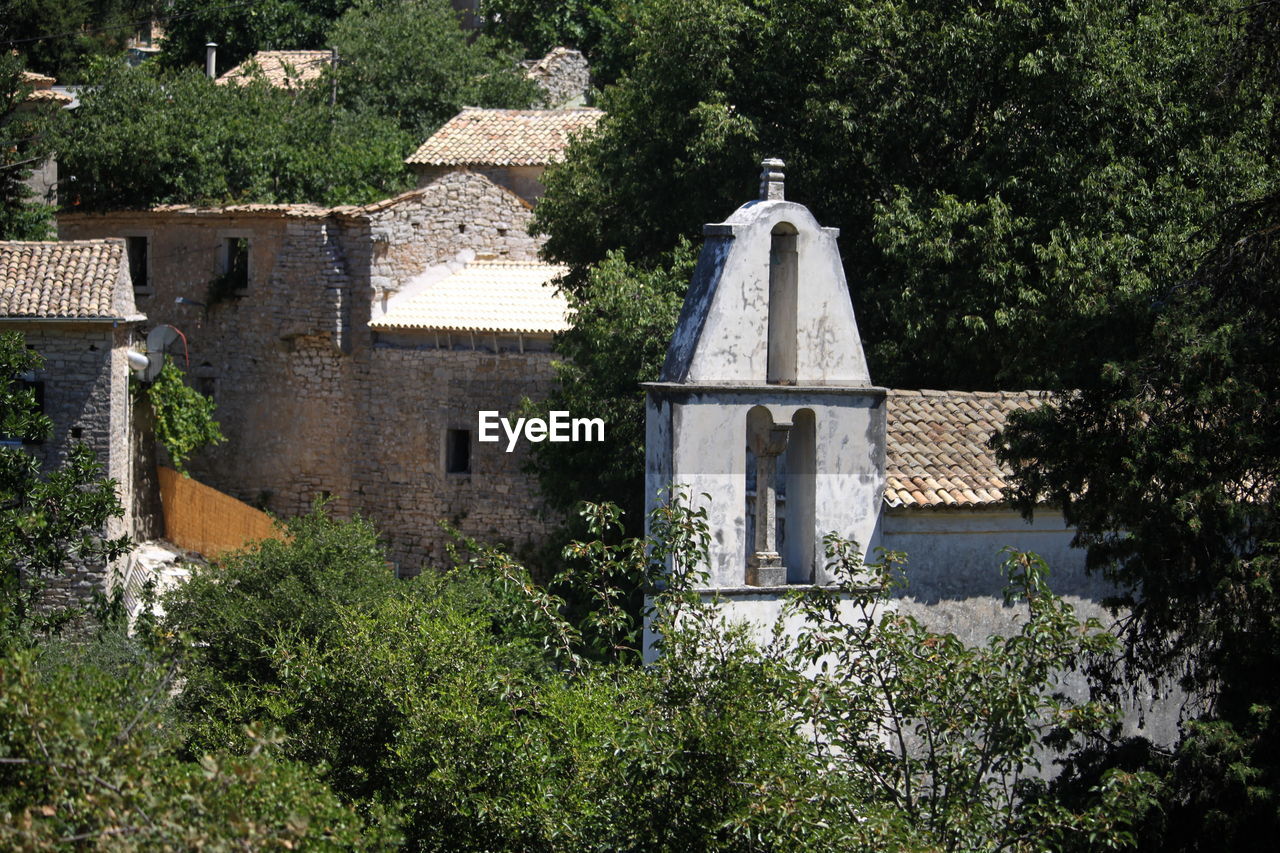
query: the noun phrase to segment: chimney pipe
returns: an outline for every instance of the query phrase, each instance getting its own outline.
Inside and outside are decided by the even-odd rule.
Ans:
[[[206,73],[210,80],[216,79],[216,50],[218,45],[213,42],[206,43]]]

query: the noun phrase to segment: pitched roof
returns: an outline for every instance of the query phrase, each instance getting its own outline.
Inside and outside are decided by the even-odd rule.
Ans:
[[[271,50],[258,52],[248,59],[218,77],[216,82],[221,85],[231,84],[246,85],[254,78],[255,71],[260,73],[270,85],[279,88],[293,88],[318,79],[332,60],[332,53],[328,50]]]
[[[28,71],[22,71],[22,83],[33,87],[25,100],[32,101],[50,101],[63,105],[69,104],[75,99],[71,95],[63,91],[55,90],[51,87],[57,80],[50,76]]]
[[[595,109],[528,110],[485,109],[468,107],[444,125],[405,161],[412,165],[452,166],[463,165],[522,166],[548,165],[561,159],[571,136],[594,127],[604,113]]]
[[[1050,399],[1045,392],[1030,391],[1008,392],[916,391],[889,390],[887,398],[887,480],[884,501],[891,506],[942,507],[978,507],[1003,503],[1006,471],[1000,466],[987,443],[994,431],[1004,426],[1010,411],[1036,409]]]
[[[473,263],[427,286],[421,293],[405,296],[393,303],[385,315],[370,322],[370,328],[385,330],[428,329],[534,334],[559,332],[568,328],[566,299],[549,283],[567,271],[566,267],[527,262],[482,261]]]
[[[124,240],[112,239],[56,242],[0,242],[0,317],[12,318],[77,319],[126,319],[135,313],[129,286]]]

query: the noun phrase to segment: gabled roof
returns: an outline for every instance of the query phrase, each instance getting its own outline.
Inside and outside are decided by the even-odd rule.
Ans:
[[[889,390],[887,397],[887,480],[884,499],[889,506],[928,507],[981,507],[1004,503],[1007,471],[1000,466],[987,443],[994,432],[1004,426],[1010,412],[1034,410],[1050,400],[1048,393],[1035,391],[999,392],[929,391]]]
[[[0,242],[0,318],[75,319],[130,319],[135,313],[128,277],[124,240],[112,239],[56,242]]]
[[[567,302],[550,282],[567,271],[566,267],[527,262],[479,261],[428,285],[421,293],[403,296],[392,303],[387,313],[369,324],[374,330],[436,329],[440,330],[532,334],[549,334],[567,329]]]
[[[444,125],[405,161],[411,165],[450,166],[469,165],[504,166],[545,166],[561,160],[571,136],[593,128],[604,113],[595,109],[526,110],[485,109],[468,107]]]
[[[259,52],[217,78],[216,82],[221,85],[231,84],[246,85],[252,80],[256,72],[260,73],[270,85],[279,88],[293,88],[318,79],[332,60],[332,53],[328,50],[271,50]]]
[[[56,81],[54,77],[29,71],[22,71],[22,83],[33,87],[25,100],[30,101],[48,101],[62,105],[70,104],[75,99],[71,95],[63,91],[59,91],[51,88]]]

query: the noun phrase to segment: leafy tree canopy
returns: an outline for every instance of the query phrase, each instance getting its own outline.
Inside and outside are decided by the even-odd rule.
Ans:
[[[62,465],[42,472],[38,459],[20,444],[48,439],[53,424],[37,410],[34,391],[22,381],[43,365],[42,357],[26,347],[21,334],[6,332],[0,335],[0,433],[10,440],[0,447],[0,649],[12,638],[23,636],[31,627],[53,623],[66,614],[35,610],[45,579],[62,571],[74,559],[103,564],[128,550],[128,538],[105,539],[104,532],[108,520],[123,515],[113,480],[105,479],[93,452],[83,443],[76,445]]]
[[[160,4],[155,0],[3,0],[0,4],[0,48],[5,53],[16,50],[30,69],[56,77],[61,84],[82,83],[94,57],[115,56],[122,52],[128,39],[146,23]]]
[[[34,87],[23,79],[23,63],[20,57],[0,54],[0,239],[17,240],[36,240],[49,238],[52,231],[52,207],[37,199],[25,182],[53,151],[53,131],[65,117],[57,105],[47,102],[34,102],[28,99]]]
[[[516,54],[504,52],[488,37],[471,38],[460,29],[456,15],[446,0],[398,0],[388,3],[362,1],[336,21],[329,38],[339,51],[338,84],[339,100],[353,109],[365,108],[395,121],[402,129],[413,134],[418,144],[464,106],[523,108],[537,103],[541,91],[519,71]]]
[[[1087,383],[1106,354],[1124,351],[1154,289],[1209,245],[1197,230],[1229,201],[1254,193],[1269,163],[1258,129],[1261,99],[1220,89],[1222,62],[1240,24],[1229,6],[1135,2],[1027,3],[975,7],[932,3],[853,3],[846,0],[657,0],[642,6],[634,26],[635,65],[602,99],[607,113],[597,132],[547,175],[548,191],[536,214],[550,257],[577,265],[596,263],[616,248],[647,266],[704,222],[720,220],[754,193],[761,156],[779,156],[787,162],[788,196],[809,205],[822,223],[840,227],[845,265],[878,383],[975,388]]]
[[[330,26],[345,12],[357,4],[356,0],[254,0],[247,2],[210,2],[205,0],[170,0],[164,16],[165,37],[160,61],[171,68],[204,67],[207,42],[218,44],[217,71],[220,75],[260,50],[322,49],[330,46],[326,37]]]
[[[82,104],[60,140],[63,204],[94,209],[173,203],[307,202],[330,204],[369,202],[407,188],[411,182],[402,161],[412,141],[391,122],[373,114],[330,109],[325,98],[314,92],[291,93],[259,81],[247,86],[217,86],[196,70],[169,72],[149,64],[134,68],[105,62],[96,69],[93,88],[82,94]]]
[[[503,41],[519,45],[528,58],[540,58],[558,45],[581,50],[590,63],[593,81],[600,87],[616,82],[630,63],[632,28],[639,10],[648,0],[483,0],[481,7],[486,32]]]

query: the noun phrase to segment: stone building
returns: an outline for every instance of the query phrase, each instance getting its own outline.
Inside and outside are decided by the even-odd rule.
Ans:
[[[548,330],[531,328],[522,318],[529,305],[519,299],[506,305],[510,328],[436,328],[397,327],[401,302],[419,296],[479,259],[510,264],[488,264],[484,280],[467,279],[492,294],[522,292],[524,268],[537,262],[538,242],[527,233],[530,204],[484,176],[460,170],[403,195],[366,206],[248,205],[209,209],[178,206],[95,214],[65,212],[58,220],[62,238],[117,237],[127,242],[136,299],[154,323],[172,324],[186,335],[193,383],[214,398],[227,443],[205,450],[189,465],[195,478],[243,500],[287,517],[306,511],[318,494],[331,496],[338,513],[363,512],[388,535],[392,557],[408,574],[441,558],[445,538],[436,521],[452,518],[465,533],[522,544],[547,529],[538,514],[535,483],[520,471],[521,454],[475,452],[468,477],[448,469],[446,444],[473,423],[480,405],[511,411],[523,396],[537,397],[553,380]],[[541,282],[555,273],[537,267]]]
[[[115,480],[126,515],[109,523],[106,536],[135,535],[138,520],[134,512],[134,435],[127,352],[146,319],[135,307],[125,247],[122,240],[86,240],[70,242],[0,242],[0,331],[17,331],[44,359],[43,367],[23,380],[32,385],[42,410],[52,421],[53,433],[43,443],[25,446],[48,469],[62,464],[74,446],[82,442],[95,452],[106,476]],[[51,591],[58,600],[106,588],[107,570],[103,565],[81,565],[71,574],[52,580]]]
[[[1082,617],[1110,618],[1101,603],[1111,592],[1102,580],[1085,572],[1084,552],[1071,546],[1073,532],[1050,506],[1027,522],[1004,501],[1005,476],[987,442],[1012,411],[1039,407],[1048,398],[1042,393],[891,390],[874,386],[867,370],[834,229],[821,227],[805,207],[784,200],[781,162],[766,161],[759,199],[745,204],[724,222],[704,226],[704,244],[659,382],[647,384],[646,497],[651,510],[669,486],[681,487],[707,515],[711,539],[710,588],[730,616],[764,627],[774,624],[790,585],[829,582],[821,539],[830,531],[856,542],[871,555],[879,548],[907,553],[909,586],[892,605],[972,644],[1013,629],[1023,612],[1004,603],[1000,570],[1005,546],[1039,553],[1052,569],[1052,588],[1071,602]],[[1171,701],[1145,714],[1148,736],[1168,743],[1175,734],[1177,709]],[[1126,721],[1133,731],[1145,715],[1133,712]]]
[[[526,110],[487,109],[467,107],[438,130],[405,160],[418,176],[420,186],[426,186],[439,177],[461,168],[485,175],[498,184],[508,188],[532,205],[546,191],[540,179],[548,165],[561,161],[571,139],[593,128],[604,113],[595,109]]]

